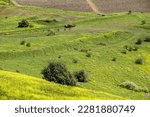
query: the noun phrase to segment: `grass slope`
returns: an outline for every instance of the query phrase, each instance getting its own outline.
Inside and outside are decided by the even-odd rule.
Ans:
[[[0,5],[8,5],[10,2],[10,0],[0,0]]]
[[[34,77],[11,72],[5,71],[0,71],[0,81],[2,85],[0,87],[0,99],[31,99],[29,100],[34,99],[124,99],[124,98],[107,93],[98,91],[94,91],[77,87],[73,87],[65,86],[53,83],[51,83],[42,79]]]
[[[140,87],[150,90],[150,52],[149,54],[150,48],[149,43],[144,42],[140,45],[138,45],[138,51],[127,51],[127,54],[122,54],[123,47],[126,45],[133,47],[138,38],[142,39],[150,34],[150,13],[133,13],[129,15],[125,12],[121,13],[107,14],[104,16],[97,15],[93,13],[88,13],[65,11],[47,8],[31,7],[0,6],[1,11],[0,14],[0,69],[8,71],[17,72],[36,77],[35,79],[39,82],[36,86],[44,87],[47,85],[45,89],[49,91],[48,87],[55,86],[60,89],[64,89],[65,93],[59,94],[61,91],[52,95],[39,89],[36,94],[36,88],[33,88],[33,93],[32,97],[29,93],[24,92],[23,97],[11,94],[8,96],[6,95],[12,92],[6,86],[1,85],[1,87],[5,87],[5,91],[0,92],[6,92],[4,96],[2,94],[1,99],[66,99],[119,99],[116,97],[112,97],[108,98],[100,92],[104,92],[122,97],[125,99],[148,99],[148,93],[131,91],[120,87],[119,85],[126,81],[130,81],[136,83]],[[67,86],[58,85],[53,83],[49,83],[40,79],[42,77],[40,73],[43,68],[51,61],[60,61],[65,63],[70,71],[72,72],[83,69],[89,72],[90,76],[90,81],[87,83],[78,83],[78,88],[76,87],[69,90]],[[18,22],[22,19],[27,19],[34,27],[26,28],[17,28]],[[72,23],[76,24],[76,27],[70,30],[63,30],[63,24]],[[135,60],[139,57],[144,57],[144,65],[139,65],[135,64]],[[9,78],[13,79],[17,78],[16,82],[24,83],[20,75],[18,82],[17,74],[12,77],[5,75],[5,78]],[[24,45],[20,45],[21,40],[31,43],[31,47],[27,47]],[[52,20],[55,19],[59,22],[45,23],[40,20]],[[34,87],[30,81],[31,77],[26,77],[25,84],[29,84]],[[52,30],[57,34],[52,36],[48,36],[48,30]],[[12,85],[13,81],[9,86],[15,89],[21,85]],[[92,57],[86,57],[86,51],[90,52]],[[145,20],[147,24],[141,25],[141,20]],[[78,63],[74,64],[72,59],[78,59]],[[82,89],[81,93],[77,91],[73,93],[75,89]],[[112,57],[116,57],[116,62],[112,61]],[[27,87],[21,87],[28,91]],[[46,83],[40,84],[40,81]],[[45,95],[50,96],[50,98],[46,97]],[[4,83],[8,82],[11,80],[8,80]],[[90,93],[83,93],[85,91]],[[94,91],[96,94],[92,95]],[[18,95],[21,93],[19,90]],[[61,58],[57,57],[61,55]],[[4,71],[1,71],[4,75]],[[2,82],[2,78],[0,82]]]

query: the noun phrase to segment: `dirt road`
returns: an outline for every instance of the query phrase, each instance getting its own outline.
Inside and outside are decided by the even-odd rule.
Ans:
[[[10,0],[11,3],[16,6],[20,7],[22,5],[18,4],[15,0]]]
[[[91,8],[95,13],[100,14],[100,12],[95,4],[92,0],[86,0],[89,5]]]

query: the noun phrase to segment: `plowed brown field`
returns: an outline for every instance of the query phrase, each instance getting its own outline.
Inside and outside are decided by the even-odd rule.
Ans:
[[[128,11],[130,10],[135,11],[146,12],[150,12],[150,0],[90,0],[93,2],[100,12],[115,12]],[[81,11],[86,12],[93,11],[89,4],[88,4],[87,0],[16,0],[19,4],[24,5],[30,5],[37,6],[48,7],[61,9],[66,10]]]

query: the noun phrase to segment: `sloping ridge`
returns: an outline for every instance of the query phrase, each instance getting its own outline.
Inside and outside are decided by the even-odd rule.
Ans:
[[[87,89],[77,87],[73,87],[62,85],[57,84],[55,83],[49,82],[40,78],[38,78],[30,76],[12,72],[4,71],[0,70],[0,99],[22,99],[20,100],[29,99],[70,99],[123,99],[125,98],[108,93],[100,91],[95,91]]]

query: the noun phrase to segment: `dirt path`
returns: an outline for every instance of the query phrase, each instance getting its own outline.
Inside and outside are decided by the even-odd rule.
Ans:
[[[22,5],[18,4],[15,0],[10,0],[11,3],[16,6],[20,7]]]
[[[100,14],[100,12],[95,4],[95,2],[94,4],[92,0],[86,0],[89,5],[94,12],[98,14]]]

